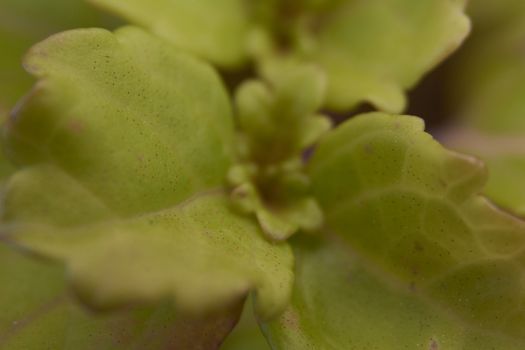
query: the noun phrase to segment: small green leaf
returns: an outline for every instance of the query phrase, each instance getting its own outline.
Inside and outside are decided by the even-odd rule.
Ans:
[[[190,51],[221,66],[234,67],[243,62],[246,56],[245,45],[245,37],[247,33],[248,18],[243,0],[155,0],[151,1],[137,0],[90,0],[91,2],[127,19],[134,24],[142,26],[179,47]]]
[[[312,189],[325,214],[326,231],[342,238],[363,260],[367,268],[379,274],[385,283],[393,283],[410,295],[422,298],[446,310],[469,329],[495,333],[522,340],[525,325],[522,310],[518,307],[525,299],[522,278],[525,268],[525,223],[499,210],[479,194],[486,180],[486,171],[479,161],[444,149],[429,135],[423,132],[423,122],[415,117],[373,113],[355,117],[339,127],[323,140],[313,157],[309,169],[313,185]]]
[[[274,241],[284,241],[299,230],[315,231],[322,225],[322,213],[314,199],[308,193],[309,179],[304,173],[304,163],[301,158],[303,152],[331,128],[331,122],[327,117],[316,114],[323,102],[325,87],[324,74],[316,67],[309,65],[268,65],[265,73],[266,81],[249,81],[241,85],[236,94],[237,117],[240,131],[238,149],[240,162],[230,169],[228,180],[233,188],[232,199],[244,212],[254,214],[267,237]]]
[[[273,349],[294,350],[319,349],[328,350],[351,349],[404,350],[495,350],[520,350],[525,346],[525,340],[521,334],[514,338],[501,333],[483,330],[474,323],[459,318],[449,309],[418,292],[413,291],[370,266],[367,260],[351,253],[336,240],[306,242],[294,241],[297,259],[296,282],[291,305],[278,319],[262,326]],[[489,291],[482,291],[488,302],[499,295],[490,293],[507,289],[500,282],[489,281],[493,286]],[[503,318],[510,315],[502,312],[497,315]],[[509,320],[509,327],[520,327]]]
[[[265,82],[257,80],[249,81],[241,85],[236,93],[236,104],[240,131],[245,137],[247,145],[247,154],[241,154],[242,158],[247,158],[263,166],[282,163],[300,155],[305,148],[311,146],[321,135],[329,130],[331,126],[330,121],[325,117],[317,114],[317,110],[322,106],[325,96],[326,79],[322,71],[311,65],[283,64],[267,66],[264,74],[266,78]]]
[[[287,245],[274,245],[266,242],[255,223],[230,211],[222,187],[232,158],[233,126],[229,100],[215,72],[207,65],[178,51],[168,44],[135,28],[125,28],[113,33],[97,29],[78,30],[56,35],[32,49],[26,64],[41,80],[7,126],[6,147],[14,161],[25,166],[8,181],[4,200],[3,231],[14,242],[65,262],[78,295],[92,306],[103,308],[172,297],[180,309],[198,312],[221,308],[242,298],[251,290],[257,291],[258,310],[262,317],[268,317],[280,311],[286,304],[291,289],[293,257]]]
[[[204,319],[189,318],[175,312],[170,302],[165,302],[150,306],[136,307],[109,314],[94,314],[84,309],[69,295],[65,285],[64,273],[61,266],[33,259],[14,251],[4,244],[0,242],[0,281],[2,288],[0,295],[0,304],[2,308],[0,315],[0,347],[5,350],[38,350],[45,349],[68,350],[87,350],[95,348],[100,350],[141,349],[159,350],[168,348],[195,349],[208,349],[217,347],[235,324],[239,316],[240,310],[237,306],[230,311],[215,315],[209,315]]]

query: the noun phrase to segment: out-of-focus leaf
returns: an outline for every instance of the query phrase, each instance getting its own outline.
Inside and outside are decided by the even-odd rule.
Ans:
[[[493,133],[479,130],[477,127],[451,127],[442,137],[443,142],[451,148],[475,155],[483,160],[487,165],[489,172],[488,182],[483,191],[492,200],[499,205],[521,216],[525,216],[525,189],[523,182],[525,175],[525,135],[500,132]]]
[[[287,245],[274,245],[266,241],[255,223],[230,211],[222,187],[226,172],[231,162],[233,127],[228,98],[215,72],[207,65],[179,51],[163,41],[130,26],[114,33],[99,29],[78,30],[56,35],[33,48],[26,63],[29,70],[40,78],[29,99],[21,106],[7,126],[6,147],[13,160],[24,167],[8,181],[4,202],[3,231],[10,240],[46,255],[65,261],[77,293],[90,305],[103,308],[172,297],[179,308],[197,312],[220,308],[243,297],[251,290],[256,290],[260,317],[269,317],[284,307],[290,294],[293,258]]]
[[[123,306],[130,303],[155,300],[168,296],[174,298],[180,308],[193,313],[199,313],[226,305],[241,299],[252,289],[257,289],[258,312],[264,318],[276,314],[285,306],[289,296],[292,279],[292,256],[286,245],[275,246],[264,239],[256,224],[227,210],[227,197],[219,193],[206,193],[172,208],[126,220],[115,219],[107,222],[60,230],[54,226],[30,225],[10,228],[14,239],[44,254],[66,261],[78,295],[90,304],[100,307]],[[27,183],[22,183],[14,192],[19,194]],[[35,208],[29,209],[33,216]]]
[[[525,13],[525,3],[520,0],[502,0],[498,1],[486,0],[467,1],[467,13],[471,19],[475,22],[473,34],[474,37],[483,32],[483,35],[502,29],[510,24],[513,25],[518,21],[522,21]],[[484,60],[484,58],[480,56],[480,60]]]
[[[404,90],[413,86],[422,76],[458,47],[469,30],[469,21],[463,13],[464,1],[450,0],[366,0],[356,1],[340,1],[341,5],[335,7],[324,21],[315,37],[315,48],[311,54],[313,60],[320,63],[327,73],[329,82],[327,100],[328,106],[338,109],[347,109],[363,101],[370,102],[380,109],[391,112],[401,112],[405,106]]]
[[[25,330],[31,328],[31,321],[40,318],[45,321],[41,324],[49,327],[49,331],[35,327],[31,330],[33,337],[25,340],[27,350],[32,348],[27,342],[45,343],[47,337],[52,338],[52,330],[57,319],[55,315],[61,313],[57,309],[65,297],[64,286],[61,281],[62,271],[59,266],[40,264],[31,259],[27,258],[16,252],[3,243],[0,243],[0,280],[1,284],[0,303],[2,311],[0,315],[0,348],[16,348],[7,346],[13,342],[12,338],[21,337]],[[22,338],[17,342],[24,342]]]
[[[525,188],[522,183],[525,176],[525,63],[523,49],[525,42],[525,2],[517,0],[508,0],[493,2],[480,0],[471,2],[468,8],[473,17],[474,27],[473,35],[451,63],[448,85],[455,112],[461,118],[458,123],[445,133],[442,139],[449,147],[480,157],[488,166],[490,177],[484,192],[499,205],[503,206],[521,215],[525,215]]]
[[[504,133],[515,134],[522,133],[525,128],[525,98],[525,63],[523,56],[522,48],[525,42],[525,11],[522,12],[521,20],[498,26],[490,31],[474,31],[473,35],[459,55],[454,61],[452,78],[449,82],[454,105],[458,107],[456,113],[467,120],[470,126],[489,133]]]
[[[327,106],[332,109],[343,110],[351,108],[363,102],[368,102],[385,111],[392,112],[401,112],[406,104],[404,91],[414,85],[424,74],[435,66],[458,47],[469,31],[469,22],[464,13],[464,1],[452,0],[341,0],[326,2],[321,6],[309,5],[305,2],[284,2],[277,6],[281,20],[287,26],[280,31],[287,33],[291,54],[296,59],[316,62],[327,72],[328,82]],[[268,49],[258,49],[266,55]],[[277,42],[277,51],[282,50]]]
[[[475,324],[457,318],[452,311],[416,291],[410,291],[406,285],[397,283],[388,276],[370,267],[368,261],[350,253],[340,242],[334,241],[322,242],[297,243],[294,250],[297,256],[296,281],[291,305],[277,320],[264,325],[265,332],[273,349],[300,350],[310,349],[337,350],[341,349],[414,350],[436,350],[440,349],[453,350],[517,350],[524,348],[525,340],[506,336],[498,332],[484,331]],[[490,289],[495,292],[497,286]],[[491,293],[484,293],[488,298]]]
[[[0,348],[7,350],[39,350],[44,349],[71,350],[98,349],[102,350],[133,349],[145,349],[158,350],[170,348],[185,349],[216,349],[235,324],[239,315],[239,307],[234,308],[230,311],[200,319],[185,318],[180,313],[176,313],[168,301],[154,306],[135,307],[110,314],[94,314],[82,308],[67,292],[62,266],[33,259],[14,251],[4,244],[0,243],[0,281],[2,285],[0,296],[0,304],[2,308],[0,315]]]
[[[478,194],[486,179],[486,174],[481,162],[446,150],[423,131],[423,123],[419,118],[374,113],[359,116],[345,123],[326,137],[313,156],[310,168],[314,193],[325,212],[326,231],[342,240],[358,258],[357,282],[344,270],[345,266],[352,271],[352,261],[345,263],[323,251],[306,268],[300,258],[298,263],[299,283],[291,311],[281,317],[280,337],[293,340],[299,349],[309,345],[297,333],[309,334],[335,332],[340,337],[320,336],[311,340],[310,348],[348,348],[352,333],[363,348],[384,342],[391,349],[406,347],[418,335],[411,348],[432,349],[441,344],[448,349],[479,349],[487,345],[475,337],[485,334],[494,335],[488,343],[499,349],[511,343],[516,349],[525,344],[525,319],[521,305],[525,299],[523,276],[525,269],[525,223],[499,210]],[[386,314],[393,323],[382,331],[373,328]],[[318,322],[306,321],[305,332],[299,332],[302,316]],[[353,299],[353,292],[358,299],[369,298],[368,306]],[[319,259],[328,261],[328,268],[324,269],[315,260]],[[307,305],[304,310],[293,310],[294,304]],[[457,324],[451,330],[445,319]],[[338,288],[346,279],[348,288]],[[367,273],[360,272],[360,264]],[[392,342],[397,336],[399,343]]]
[[[154,0],[150,1],[138,0],[90,0],[91,2],[125,18],[135,24],[140,25],[180,47],[222,66],[229,67],[238,66],[246,58],[246,51],[245,44],[249,19],[246,12],[243,0]]]
[[[94,9],[82,0],[1,0],[0,5],[0,45],[1,49],[0,62],[0,114],[7,112],[31,85],[32,80],[22,67],[22,57],[29,47],[49,35],[63,30],[77,27],[112,26],[113,22],[109,17]]]
[[[0,152],[0,188],[5,182],[11,174],[15,171],[15,167],[10,163],[5,160],[5,157],[1,149]]]
[[[263,335],[254,315],[254,311],[250,302],[247,302],[240,320],[236,327],[226,339],[221,348],[221,350],[269,350],[270,348],[266,339]]]
[[[469,29],[469,23],[463,12],[464,0],[428,0],[424,1],[406,0],[265,1],[217,0],[157,0],[153,1],[135,0],[90,0],[95,3],[140,25],[182,47],[223,66],[238,66],[249,53],[264,61],[260,56],[268,52],[268,46],[274,45],[278,56],[284,52],[300,61],[311,61],[320,65],[328,74],[328,107],[340,110],[351,108],[362,102],[369,102],[386,111],[399,112],[405,107],[404,90],[411,87],[428,71],[459,46]]]

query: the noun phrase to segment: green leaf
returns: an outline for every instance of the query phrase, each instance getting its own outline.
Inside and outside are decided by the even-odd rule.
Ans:
[[[245,58],[245,37],[247,33],[248,18],[245,12],[243,0],[155,0],[151,1],[137,0],[89,0],[93,3],[123,17],[133,23],[142,26],[179,47],[190,51],[221,66],[230,67],[238,66]]]
[[[447,130],[443,137],[443,142],[451,148],[477,156],[487,164],[490,176],[484,193],[498,204],[521,215],[525,215],[525,188],[521,185],[525,172],[525,124],[523,116],[525,112],[525,64],[520,53],[525,37],[525,3],[517,0],[503,0],[498,2],[474,1],[469,5],[469,12],[473,14],[474,30],[471,37],[448,67],[454,74],[447,74],[448,78],[446,82],[451,106],[455,109],[453,113],[463,118],[458,123]]]
[[[201,190],[222,185],[232,155],[233,125],[228,97],[214,71],[208,66],[172,48],[167,44],[135,28],[127,27],[113,33],[100,29],[75,30],[56,35],[32,48],[25,62],[26,68],[40,79],[27,100],[14,112],[14,116],[7,126],[7,152],[16,163],[28,164],[44,162],[51,162],[85,185],[86,189],[118,215],[130,215],[174,205]]]
[[[75,291],[87,303],[100,307],[124,306],[131,303],[157,300],[166,297],[173,297],[179,308],[191,313],[199,313],[216,309],[240,299],[253,289],[257,290],[258,312],[264,318],[277,314],[286,304],[291,288],[293,259],[287,245],[276,246],[264,240],[256,224],[233,213],[228,209],[227,197],[219,191],[200,194],[174,207],[128,219],[111,219],[106,222],[86,224],[76,228],[59,229],[55,226],[38,224],[13,225],[9,229],[12,239],[43,254],[65,261],[73,280]],[[19,185],[11,188],[11,192],[19,194],[31,186],[20,179]],[[47,200],[39,203],[38,213],[43,213],[56,204]],[[7,198],[7,204],[16,204],[16,199]],[[28,210],[33,218],[36,210],[34,206]],[[40,188],[48,183],[39,183],[35,188]],[[23,214],[22,209],[18,209],[16,214]]]
[[[521,216],[525,216],[525,189],[522,184],[525,173],[525,134],[498,132],[487,132],[474,127],[455,127],[448,130],[442,140],[448,147],[477,156],[485,162],[489,171],[489,179],[483,191],[487,196],[497,204]],[[515,131],[519,131],[517,124]]]
[[[287,245],[276,246],[265,241],[255,223],[230,211],[222,187],[226,172],[231,163],[233,128],[229,101],[217,76],[209,66],[176,50],[170,45],[135,28],[124,28],[114,34],[100,29],[77,30],[56,35],[32,49],[26,64],[41,80],[7,126],[6,147],[14,161],[25,166],[8,181],[4,202],[3,231],[10,240],[48,256],[65,261],[77,294],[92,306],[103,308],[157,300],[166,297],[174,298],[179,308],[195,312],[220,308],[241,298],[251,290],[256,290],[261,317],[269,317],[284,307],[290,293],[293,257]]]
[[[309,65],[279,65],[275,67],[268,67],[266,74],[267,81],[254,80],[243,83],[236,92],[236,105],[240,131],[245,136],[247,149],[242,156],[258,163],[262,166],[286,161],[301,154],[304,149],[311,146],[324,133],[330,129],[331,124],[328,118],[317,114],[324,100],[326,81],[324,74],[317,67]]]
[[[64,286],[61,282],[62,272],[59,266],[53,265],[40,264],[31,259],[26,258],[3,243],[0,243],[0,282],[2,286],[2,293],[0,293],[0,303],[2,310],[0,314],[0,348],[10,348],[5,344],[10,344],[12,338],[24,333],[26,326],[29,330],[32,325],[24,326],[29,321],[41,317],[45,320],[45,325],[52,329],[52,325],[55,321],[54,312],[55,304],[60,301],[60,296],[64,297]],[[32,349],[28,342],[44,342],[47,334],[50,338],[52,333],[35,327],[31,330],[33,335],[32,339],[26,339],[26,348]],[[20,338],[19,342],[24,341]]]
[[[172,305],[168,301],[156,305],[131,308],[110,314],[94,314],[84,309],[69,295],[65,285],[63,269],[58,265],[36,260],[14,251],[4,244],[0,243],[0,280],[2,287],[0,302],[2,309],[0,316],[0,348],[7,350],[38,350],[45,349],[78,350],[97,348],[101,350],[134,349],[164,349],[168,348],[199,349],[217,348],[237,321],[240,309],[237,307],[228,312],[216,315],[208,315],[206,319],[193,319],[174,312]]]
[[[313,191],[325,213],[326,231],[341,238],[362,261],[365,267],[385,284],[392,284],[408,295],[443,310],[470,331],[489,332],[524,342],[525,319],[519,306],[525,299],[522,281],[524,271],[525,223],[499,210],[478,194],[486,180],[486,171],[479,161],[444,149],[429,135],[423,132],[423,122],[415,117],[371,113],[351,119],[327,136],[320,144],[310,163],[310,174],[313,184]],[[367,340],[374,345],[378,336]],[[334,315],[327,315],[334,320],[340,320]]]
[[[56,32],[76,27],[110,26],[115,25],[108,17],[88,6],[83,0],[49,0],[45,1],[35,0],[1,0],[0,5],[0,46],[2,50],[0,57],[0,114],[6,113],[25,92],[31,87],[32,79],[23,69],[21,65],[22,56],[32,44]]]
[[[332,10],[328,18],[315,37],[315,51],[311,53],[311,59],[317,62],[326,70],[329,82],[327,100],[328,106],[339,110],[351,108],[362,102],[370,102],[378,108],[390,112],[400,112],[405,108],[406,100],[403,91],[415,85],[421,77],[457,48],[465,37],[469,30],[469,21],[463,13],[464,1],[450,0],[373,0],[371,1],[342,1],[340,5]]]
[[[302,61],[310,61],[320,65],[328,73],[328,107],[340,110],[351,108],[362,102],[369,102],[386,111],[399,112],[405,107],[404,90],[411,87],[428,71],[459,46],[469,29],[469,23],[463,12],[464,0],[430,0],[423,2],[413,0],[333,1],[318,2],[304,1],[293,2],[257,1],[248,4],[239,0],[173,1],[165,0],[147,1],[90,0],[95,3],[135,23],[145,27],[158,35],[219,65],[231,67],[238,66],[249,53],[263,62],[270,50],[279,56],[282,52],[281,41],[285,41],[288,53]]]
[[[469,124],[483,131],[494,133],[505,133],[516,134],[525,130],[525,124],[521,115],[525,109],[525,103],[522,97],[525,92],[525,63],[519,53],[521,46],[525,39],[525,9],[522,3],[513,7],[515,20],[510,19],[503,23],[488,25],[489,20],[474,22],[481,27],[475,29],[472,36],[449,67],[455,72],[447,82],[450,89],[450,99],[460,116],[465,118]]]
[[[244,212],[254,214],[267,237],[275,241],[284,241],[299,230],[312,232],[318,230],[322,223],[322,213],[315,201],[308,192],[308,179],[304,174],[304,163],[301,158],[306,148],[311,146],[332,127],[329,119],[316,113],[323,101],[325,82],[323,73],[316,67],[306,65],[273,67],[266,73],[267,81],[252,80],[242,84],[237,91],[235,101],[240,134],[238,146],[239,163],[232,168],[228,175],[229,182],[233,188],[232,199]]]
[[[459,46],[469,31],[469,22],[463,11],[465,5],[463,0],[371,0],[365,1],[342,0],[312,3],[306,2],[284,2],[274,5],[277,19],[267,24],[263,21],[261,33],[252,42],[256,54],[264,67],[265,61],[282,56],[284,35],[284,45],[288,52],[286,59],[315,62],[326,71],[328,80],[327,107],[338,110],[345,110],[355,107],[360,103],[367,102],[382,110],[389,112],[401,112],[406,104],[404,90],[413,87],[423,75],[434,67]]]
[[[491,350],[496,349],[515,350],[522,349],[525,343],[523,337],[512,338],[500,333],[480,330],[476,325],[457,318],[453,312],[418,292],[414,292],[371,267],[367,260],[351,253],[332,237],[328,241],[295,242],[295,252],[297,257],[296,282],[291,305],[277,320],[264,324],[265,333],[274,349],[312,349],[335,350],[339,349],[416,350]],[[498,285],[492,281],[492,292],[498,291]],[[498,297],[488,292],[483,292],[488,297]],[[505,317],[503,311],[500,316]]]
[[[222,345],[220,350],[269,350],[270,348],[266,339],[263,335],[259,326],[254,316],[254,311],[251,305],[252,303],[248,300],[244,308],[243,313],[239,322],[235,328]]]

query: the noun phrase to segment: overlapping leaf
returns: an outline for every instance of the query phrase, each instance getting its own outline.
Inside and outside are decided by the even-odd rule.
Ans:
[[[330,350],[345,349],[434,350],[438,349],[457,350],[491,350],[496,349],[515,350],[522,349],[525,343],[523,339],[509,337],[499,333],[477,329],[475,325],[458,319],[448,310],[428,299],[397,285],[388,282],[389,278],[370,269],[366,261],[357,257],[335,241],[317,242],[296,244],[295,251],[298,263],[295,288],[292,303],[279,319],[264,326],[265,330],[273,349],[316,349]]]
[[[161,0],[151,1],[91,0],[103,7],[149,29],[153,32],[220,65],[233,66],[241,62],[249,53],[264,65],[268,42],[275,46],[275,54],[313,62],[323,67],[328,75],[328,107],[340,110],[351,108],[362,102],[369,102],[386,111],[400,112],[405,106],[404,90],[413,86],[425,73],[436,65],[459,45],[469,30],[469,23],[463,13],[464,1],[454,0],[388,0],[356,1],[352,0],[330,1],[278,1],[258,0],[251,2],[238,0],[204,1],[175,1]]]
[[[315,67],[294,65],[283,71],[279,70],[280,74],[269,78],[268,82],[254,80],[241,85],[236,94],[236,108],[239,127],[239,143],[237,148],[240,160],[230,171],[228,178],[233,188],[232,197],[235,204],[245,212],[254,214],[268,238],[275,241],[284,241],[299,230],[315,231],[322,225],[322,213],[315,201],[308,192],[308,179],[304,174],[303,151],[310,147],[326,132],[331,128],[331,122],[327,117],[316,114],[323,100],[325,81],[323,74]]]
[[[0,57],[0,113],[6,113],[25,92],[30,88],[32,81],[30,77],[23,69],[21,65],[22,56],[31,45],[51,34],[67,29],[79,27],[102,26],[109,25],[112,21],[103,13],[96,11],[82,0],[50,0],[43,2],[39,0],[3,0],[0,4],[0,46],[2,50]]]
[[[525,40],[525,26],[523,22],[525,15],[525,5],[520,1],[508,0],[495,3],[489,7],[483,2],[472,2],[468,10],[474,13],[475,26],[471,37],[466,43],[459,54],[452,62],[453,75],[449,82],[453,101],[457,107],[461,116],[467,118],[471,124],[482,130],[495,133],[515,133],[524,128],[525,124],[520,116],[524,109],[523,95],[525,90],[525,64],[522,59],[521,46]],[[490,15],[481,13],[483,9],[490,9]]]
[[[218,308],[242,298],[251,290],[256,289],[259,311],[264,318],[278,312],[285,304],[290,293],[292,256],[286,245],[275,246],[265,241],[255,223],[237,215],[229,209],[222,187],[226,171],[230,165],[233,131],[229,102],[218,78],[211,68],[136,28],[124,28],[114,34],[100,29],[77,30],[56,35],[32,49],[25,66],[41,79],[27,102],[17,111],[7,127],[6,147],[13,160],[24,167],[8,181],[4,203],[3,230],[12,241],[66,262],[78,295],[93,306],[107,307],[168,297],[174,298],[178,307],[192,312]]]
[[[340,110],[352,107],[361,102],[369,102],[382,110],[393,112],[401,112],[406,104],[404,90],[411,87],[428,71],[435,66],[445,57],[456,49],[469,31],[469,21],[463,13],[464,1],[450,0],[430,0],[426,1],[408,0],[368,0],[366,1],[340,1],[311,25],[319,26],[312,35],[311,49],[306,48],[305,56],[318,63],[326,70],[329,82],[327,100],[328,106]]]
[[[269,350],[270,348],[266,339],[260,329],[254,316],[254,311],[250,304],[252,304],[249,300],[245,305],[243,313],[239,322],[235,328],[222,345],[221,350],[243,350],[247,349],[254,350]]]
[[[414,117],[372,114],[359,116],[342,125],[323,141],[313,158],[310,168],[315,193],[326,214],[326,232],[339,238],[355,253],[349,260],[325,248],[306,254],[305,262],[299,262],[300,275],[291,311],[283,316],[275,331],[283,348],[304,348],[309,342],[311,348],[342,348],[356,342],[358,348],[380,344],[391,344],[389,348],[402,348],[415,339],[413,347],[422,349],[442,346],[453,349],[514,348],[524,345],[523,330],[525,326],[524,312],[521,306],[525,298],[523,275],[525,268],[525,223],[499,210],[478,194],[487,176],[481,162],[447,151],[424,132],[422,121]],[[344,300],[344,307],[329,306],[335,300]],[[329,266],[330,274],[323,272],[322,264]],[[484,334],[491,334],[490,341],[482,341]],[[393,322],[377,324],[385,318]],[[334,287],[327,288],[319,279]],[[333,337],[320,335],[333,333]]]
[[[151,1],[137,0],[90,0],[91,2],[118,14],[135,24],[142,26],[173,43],[177,46],[190,51],[221,66],[232,67],[238,66],[246,57],[245,49],[248,21],[243,0],[155,0]]]
[[[2,284],[2,292],[0,298],[2,309],[0,316],[0,348],[7,350],[26,350],[57,349],[63,350],[102,349],[156,349],[177,348],[208,349],[217,348],[236,322],[239,314],[238,306],[228,312],[198,320],[185,318],[174,312],[171,303],[165,302],[150,306],[138,307],[109,314],[94,314],[79,306],[67,291],[62,266],[24,256],[4,244],[0,244],[0,280]]]
[[[519,133],[520,128],[517,124],[513,133],[484,131],[472,126],[462,126],[455,128],[450,128],[443,139],[444,143],[451,148],[477,156],[486,163],[490,174],[484,193],[492,200],[499,205],[521,216],[525,216],[525,189],[522,185],[525,174],[525,135]],[[516,123],[519,124],[523,114],[516,114]]]

